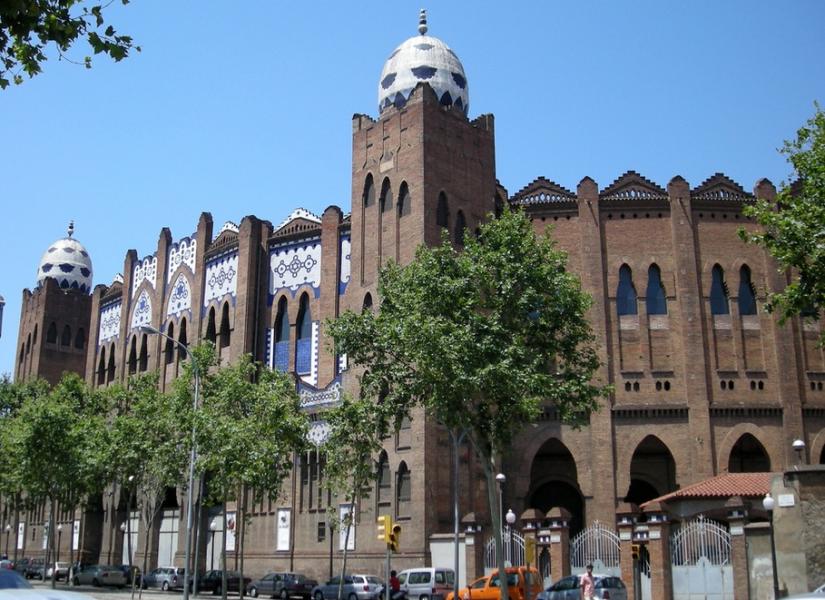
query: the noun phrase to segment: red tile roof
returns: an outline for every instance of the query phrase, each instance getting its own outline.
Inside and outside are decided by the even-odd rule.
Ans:
[[[675,499],[702,498],[726,498],[735,496],[748,497],[762,497],[770,491],[771,480],[777,473],[759,472],[757,473],[725,473],[691,485],[642,504],[641,509],[653,502],[664,502]]]

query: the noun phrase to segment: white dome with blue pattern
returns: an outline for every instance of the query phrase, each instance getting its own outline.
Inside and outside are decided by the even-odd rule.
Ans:
[[[467,115],[469,107],[469,95],[467,81],[462,64],[455,53],[441,40],[427,35],[426,13],[422,9],[419,26],[420,34],[405,41],[391,54],[384,65],[378,87],[379,113],[391,106],[401,107],[406,103],[413,90],[419,83],[426,82],[433,89],[442,105],[455,107]]]
[[[37,273],[37,285],[41,287],[47,278],[53,278],[63,290],[75,289],[84,292],[90,292],[92,288],[92,264],[90,256],[83,245],[72,237],[74,230],[74,224],[70,223],[68,231],[68,237],[54,241],[42,256]]]

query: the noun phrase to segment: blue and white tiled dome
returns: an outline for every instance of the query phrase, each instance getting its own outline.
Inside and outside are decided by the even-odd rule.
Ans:
[[[455,107],[467,115],[469,107],[469,94],[467,81],[462,64],[455,53],[443,42],[435,37],[427,36],[426,14],[422,9],[419,26],[420,34],[405,41],[392,53],[384,65],[378,87],[379,113],[391,106],[401,107],[405,104],[416,85],[423,82],[428,83],[435,92],[442,105]]]
[[[37,273],[38,286],[42,286],[44,281],[48,278],[55,279],[62,289],[75,289],[85,292],[90,292],[92,288],[92,264],[90,256],[82,244],[72,238],[74,230],[73,222],[69,224],[68,237],[54,241],[42,256]]]

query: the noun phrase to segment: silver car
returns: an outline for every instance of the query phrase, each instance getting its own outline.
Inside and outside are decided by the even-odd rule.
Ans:
[[[573,575],[561,579],[539,594],[536,600],[581,600],[580,575]],[[615,576],[594,574],[595,586],[595,597],[600,599],[607,598],[611,600],[627,600],[627,588],[620,578]]]
[[[110,586],[125,587],[126,583],[126,576],[121,570],[107,565],[89,565],[80,570],[75,572],[73,579],[74,585],[92,585],[96,587],[101,586]]]
[[[378,576],[362,574],[345,575],[342,597],[347,600],[380,600],[384,589],[383,581]],[[337,600],[340,577],[336,576],[325,583],[315,587],[312,592],[312,600]]]

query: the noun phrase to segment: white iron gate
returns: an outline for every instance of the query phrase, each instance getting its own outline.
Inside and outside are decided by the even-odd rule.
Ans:
[[[505,562],[509,565],[524,565],[525,561],[524,538],[515,531],[508,527],[502,534]],[[490,538],[485,545],[485,572],[487,573],[498,568],[494,538]]]
[[[674,600],[733,600],[733,588],[732,567],[730,561],[730,534],[725,527],[700,515],[699,517],[685,523],[671,535],[671,551],[673,590]]]
[[[620,546],[619,537],[613,529],[604,525],[598,521],[594,521],[592,525],[579,533],[571,542],[571,574],[579,574],[585,572],[587,564],[593,563],[595,572],[621,577],[620,560]]]

